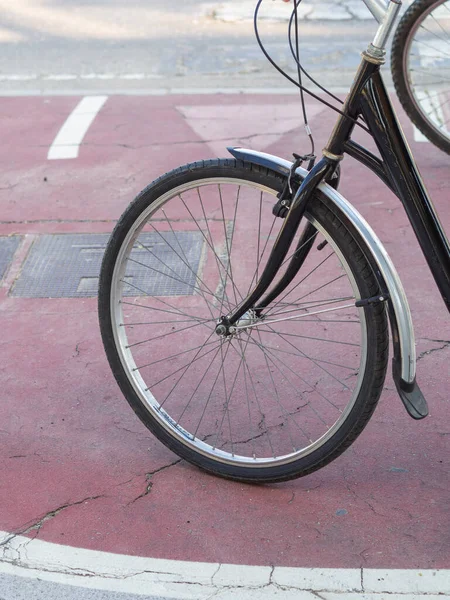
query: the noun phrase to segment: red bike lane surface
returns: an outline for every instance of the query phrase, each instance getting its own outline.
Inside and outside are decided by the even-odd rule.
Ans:
[[[408,418],[389,376],[379,406],[363,434],[345,454],[322,470],[307,477],[278,485],[254,486],[217,479],[179,460],[145,429],[123,399],[106,362],[99,335],[95,297],[45,297],[46,292],[18,294],[32,248],[46,236],[58,234],[107,234],[129,201],[155,177],[181,164],[214,156],[228,144],[248,146],[288,158],[292,151],[310,151],[300,123],[300,108],[296,96],[262,95],[195,95],[150,97],[110,97],[87,132],[77,159],[48,161],[47,152],[56,134],[80,98],[1,98],[2,172],[0,176],[1,238],[16,240],[1,284],[0,307],[1,336],[0,471],[0,530],[65,545],[125,554],[192,561],[304,567],[437,569],[450,567],[449,481],[450,425],[448,388],[450,348],[450,330],[447,313],[399,202],[373,175],[350,158],[344,161],[340,190],[369,221],[385,245],[398,270],[410,302],[417,340],[418,381],[430,405],[430,417],[419,423]],[[448,157],[431,145],[410,142],[445,227],[450,231]],[[322,149],[335,118],[330,111],[314,104],[310,123],[317,137],[317,147]],[[40,286],[39,273],[30,273],[28,291]],[[401,116],[407,136],[412,140],[412,125]]]

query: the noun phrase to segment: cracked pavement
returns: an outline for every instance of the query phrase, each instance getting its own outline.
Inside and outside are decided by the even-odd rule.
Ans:
[[[186,464],[161,445],[138,421],[114,382],[99,337],[95,298],[17,298],[10,293],[34,244],[44,235],[107,234],[129,201],[154,178],[179,164],[225,154],[225,145],[244,144],[288,158],[292,151],[303,152],[306,143],[296,96],[265,93],[111,96],[88,132],[76,161],[47,161],[47,150],[80,95],[0,98],[3,170],[0,174],[0,238],[18,238],[18,244],[0,285],[1,347],[6,350],[0,368],[0,480],[0,600],[31,598],[110,599],[183,597],[251,600],[273,598],[304,600],[434,599],[450,596],[444,577],[450,568],[449,512],[448,507],[450,439],[449,385],[450,333],[448,316],[398,200],[361,166],[345,159],[340,190],[372,224],[396,265],[411,305],[417,343],[418,381],[430,405],[430,417],[418,424],[407,417],[390,376],[374,416],[357,442],[340,459],[310,477],[272,486],[253,486],[216,479]],[[274,82],[259,66],[246,23],[226,24],[206,16],[198,19],[203,39],[186,48],[182,65],[156,37],[130,45],[129,38],[110,40],[106,53],[104,40],[81,41],[46,32],[39,41],[32,26],[21,26],[25,40],[5,43],[1,73],[33,67],[40,77],[48,73],[53,57],[59,73],[75,71],[77,81],[47,82],[41,89],[67,90],[67,86],[86,85],[91,93],[110,80],[112,93],[124,85],[137,86],[140,80],[81,79],[78,58],[105,73],[113,67],[123,74],[143,71],[153,50],[156,69],[169,65],[180,86],[193,84],[193,71],[203,73],[200,86],[265,84]],[[445,227],[450,232],[450,207],[448,201],[448,157],[429,144],[415,143],[410,122],[401,114],[400,119]],[[316,41],[326,27],[332,41],[340,36],[342,53],[359,26],[364,34],[368,22],[346,19],[343,24],[312,22],[309,35]],[[160,22],[162,38],[176,25],[175,55],[200,3],[186,1],[175,19]],[[325,143],[335,117],[313,101],[310,109],[311,123],[319,149]],[[281,51],[281,23],[268,24],[276,51]],[[211,77],[213,43],[222,62]],[[242,58],[253,61],[255,80],[246,71]],[[319,59],[324,48],[311,44],[310,57]],[[111,20],[123,15],[122,7],[115,7]],[[28,92],[35,83],[24,82],[20,92]],[[151,10],[163,10],[162,3],[154,2]],[[128,17],[135,29],[137,12]],[[13,45],[17,51],[15,62],[10,58]],[[61,0],[58,11],[71,5]],[[134,51],[137,62],[127,62]]]
[[[98,333],[95,298],[15,298],[8,293],[32,245],[43,233],[107,233],[130,198],[160,173],[180,163],[214,155],[229,141],[252,137],[255,146],[282,156],[302,145],[302,128],[294,123],[299,108],[290,96],[237,95],[150,97],[111,97],[91,129],[76,161],[47,162],[45,148],[77,100],[69,97],[2,99],[5,139],[13,140],[2,156],[8,167],[0,177],[3,213],[0,234],[20,236],[20,243],[2,283],[0,305],[4,346],[9,352],[0,369],[4,400],[0,407],[1,423],[1,555],[5,578],[44,572],[43,595],[57,594],[60,576],[76,585],[109,585],[111,593],[126,593],[120,581],[134,584],[150,576],[152,589],[160,593],[187,585],[206,593],[202,597],[227,598],[241,575],[230,572],[230,564],[261,566],[264,583],[248,584],[247,593],[302,594],[309,600],[313,591],[329,600],[336,597],[331,585],[325,593],[289,579],[302,568],[335,568],[340,573],[358,573],[359,595],[370,588],[361,585],[361,568],[370,576],[375,569],[422,569],[426,573],[449,568],[448,511],[448,461],[449,451],[448,372],[450,341],[445,329],[447,316],[404,215],[392,193],[382,189],[359,165],[344,164],[341,190],[375,227],[397,266],[410,301],[417,337],[418,381],[430,404],[430,417],[419,423],[408,419],[389,376],[381,402],[363,435],[338,461],[306,478],[274,486],[259,487],[218,480],[180,461],[145,430],[121,396],[104,357]],[[447,157],[431,146],[411,142],[445,225],[450,217],[446,193]],[[109,572],[103,557],[99,567],[91,557],[77,564],[71,547],[95,553],[110,552],[121,557],[117,572]],[[335,118],[319,106],[311,107],[311,126],[321,144]],[[165,560],[186,561],[191,566],[181,578],[178,565],[150,567],[150,562],[126,568],[128,557],[145,557],[143,561]],[[31,146],[11,134],[18,126],[31,135]],[[193,577],[196,561],[208,566]],[[46,559],[55,547],[63,559]],[[79,197],[93,199],[87,212]],[[409,136],[412,128],[402,115],[402,123]],[[263,132],[264,115],[271,115]],[[289,107],[289,115],[277,109]]]

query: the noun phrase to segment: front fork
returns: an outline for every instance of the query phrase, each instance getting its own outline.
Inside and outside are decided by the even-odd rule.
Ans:
[[[375,72],[379,71],[380,62],[364,56],[344,105],[342,113],[335,126],[326,148],[323,152],[324,156],[308,173],[294,197],[283,225],[273,247],[266,266],[259,281],[244,301],[233,311],[221,318],[217,331],[229,333],[231,327],[250,309],[256,310],[264,308],[284,290],[298,272],[312,246],[303,235],[297,247],[297,251],[303,243],[308,251],[294,254],[284,276],[267,297],[259,302],[271,283],[285,260],[286,256],[299,227],[302,218],[310,201],[313,197],[319,184],[323,181],[330,183],[343,157],[345,143],[349,140],[356,123],[359,112],[359,97],[367,82]],[[309,227],[309,236],[314,233]]]
[[[307,225],[298,243],[297,248],[284,275],[275,287],[263,300],[259,302],[270,285],[285,260],[310,200],[314,195],[319,184],[323,181],[331,182],[337,187],[339,176],[333,177],[338,169],[339,159],[324,157],[310,171],[295,194],[282,227],[275,242],[261,277],[251,292],[237,308],[226,316],[222,316],[219,324],[220,332],[227,331],[250,309],[260,311],[282,293],[293,279],[304,262],[313,244],[316,230],[311,224]]]
[[[298,272],[304,263],[314,243],[317,234],[317,230],[312,224],[308,222],[303,230],[298,242],[296,249],[286,270],[283,276],[277,284],[258,304],[254,309],[259,316],[261,310],[266,307],[282,293],[296,276]],[[337,190],[340,180],[340,166],[338,163],[331,176],[324,181]]]

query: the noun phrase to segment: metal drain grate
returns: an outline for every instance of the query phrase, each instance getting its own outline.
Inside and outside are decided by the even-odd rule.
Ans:
[[[20,236],[9,236],[7,237],[0,237],[0,279],[2,279],[13,258],[14,254],[18,247],[20,243]]]
[[[16,297],[43,298],[62,298],[93,297],[97,295],[98,280],[102,258],[109,236],[108,234],[78,234],[74,235],[42,235],[33,245],[21,273],[10,294]],[[176,232],[176,236],[171,232],[142,234],[139,239],[140,243],[135,245],[131,254],[132,261],[128,261],[125,279],[129,284],[125,290],[126,295],[133,296],[147,295],[156,296],[193,295],[196,276],[200,263],[204,236],[199,232]],[[172,252],[171,245],[180,256]]]

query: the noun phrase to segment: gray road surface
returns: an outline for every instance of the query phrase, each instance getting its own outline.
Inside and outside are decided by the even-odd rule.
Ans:
[[[193,0],[170,2],[166,0],[93,0],[89,2],[77,0],[0,0],[0,84],[3,93],[100,92],[150,92],[156,90],[215,88],[286,88],[290,86],[267,62],[256,43],[250,18],[255,1],[251,0],[231,0],[216,3]],[[310,72],[331,87],[345,88],[351,82],[360,54],[372,37],[377,25],[361,0],[343,0],[334,3],[324,0],[305,0],[302,11],[301,40],[302,59]],[[261,10],[263,36],[273,57],[292,75],[295,71],[287,43],[287,18],[290,8],[279,0],[264,0]]]
[[[136,595],[124,594],[115,592],[70,586],[19,577],[4,575],[0,575],[0,599],[3,600],[136,600]],[[160,596],[144,596],[140,595],[138,600],[166,600]]]

